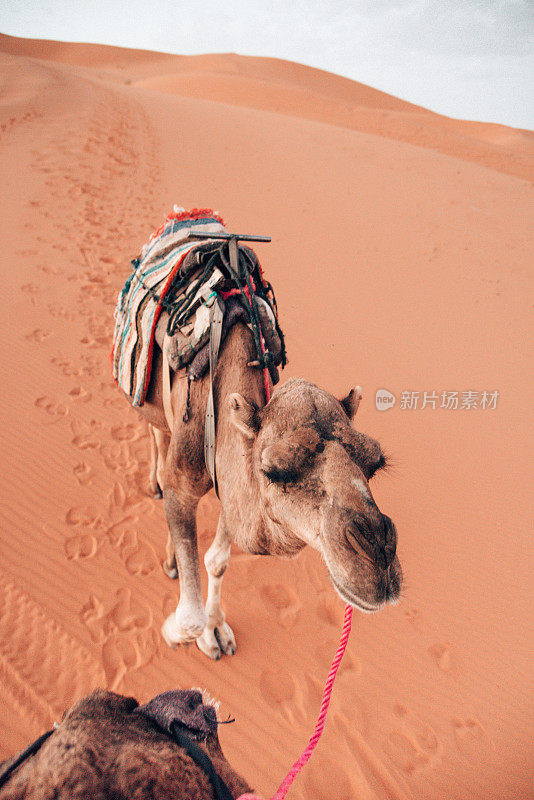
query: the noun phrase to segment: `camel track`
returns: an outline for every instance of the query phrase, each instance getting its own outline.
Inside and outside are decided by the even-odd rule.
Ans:
[[[26,238],[16,260],[36,265],[34,281],[21,284],[21,295],[29,300],[29,317],[38,312],[47,322],[22,334],[29,348],[25,356],[37,374],[52,370],[60,375],[55,396],[32,391],[42,453],[54,451],[55,459],[67,465],[52,496],[46,497],[50,487],[42,476],[29,491],[54,505],[66,501],[72,481],[90,489],[95,475],[107,473],[108,507],[91,517],[67,505],[54,530],[39,527],[39,509],[33,511],[35,530],[33,569],[46,569],[48,548],[63,550],[65,567],[96,558],[104,537],[109,549],[113,548],[128,574],[135,576],[153,571],[157,563],[153,548],[127,527],[139,519],[129,513],[140,508],[138,452],[131,449],[144,435],[134,415],[125,423],[126,402],[109,429],[99,417],[99,410],[118,399],[107,371],[117,287],[125,274],[133,243],[139,243],[156,218],[151,203],[157,171],[155,146],[147,116],[135,101],[90,80],[70,81],[62,70],[40,64],[31,65],[51,95],[60,92],[72,98],[72,103],[12,117],[3,130],[6,139],[19,126],[30,126],[38,119],[40,138],[38,150],[28,136],[27,166],[37,196],[25,198]],[[138,631],[135,620],[125,617],[108,625],[95,650],[93,632],[87,629],[82,610],[73,609],[73,617],[80,620],[79,631],[61,607],[62,578],[69,580],[68,569],[56,577],[53,595],[36,591],[30,576],[22,592],[9,577],[17,572],[25,551],[9,550],[0,568],[0,667],[5,708],[23,718],[22,728],[33,734],[59,716],[76,698],[105,683],[117,689],[125,673],[147,662],[159,646],[153,635]],[[5,516],[6,522],[18,516],[16,498],[21,496],[21,485],[12,473],[6,478],[11,485]],[[76,347],[56,333],[57,324],[68,321],[78,342]],[[129,634],[139,639],[132,652],[123,639]]]

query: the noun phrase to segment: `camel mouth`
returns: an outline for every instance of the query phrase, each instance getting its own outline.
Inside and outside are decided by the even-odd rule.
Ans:
[[[384,601],[374,604],[364,600],[361,598],[348,592],[339,585],[330,574],[330,579],[336,591],[343,600],[350,605],[365,613],[373,613],[379,610],[385,604]]]

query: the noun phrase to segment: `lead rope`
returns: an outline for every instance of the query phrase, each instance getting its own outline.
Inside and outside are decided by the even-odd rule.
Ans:
[[[330,703],[334,681],[346,648],[351,629],[352,613],[352,607],[347,604],[345,608],[344,622],[340,642],[331,667],[324,689],[320,712],[312,735],[305,750],[300,757],[293,765],[271,800],[283,800],[296,777],[309,760],[324,730],[328,708]],[[257,795],[248,793],[240,796],[237,800],[263,800]]]
[[[353,609],[348,603],[345,608],[343,627],[340,642],[332,663],[323,693],[320,711],[313,733],[305,749],[299,758],[293,765],[271,800],[284,800],[290,788],[296,777],[309,760],[323,732],[325,725],[335,679],[342,659],[346,649],[351,629]],[[266,366],[263,371],[266,402],[270,400],[269,372]],[[239,796],[237,800],[263,800],[260,796],[250,793]],[[263,337],[261,337],[262,350],[265,352]]]

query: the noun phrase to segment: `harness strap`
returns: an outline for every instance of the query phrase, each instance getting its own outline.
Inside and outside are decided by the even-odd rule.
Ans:
[[[54,728],[44,733],[29,746],[15,757],[8,765],[0,769],[0,788],[5,784],[13,773],[23,762],[36,753],[47,739],[51,736],[54,731]]]
[[[162,368],[163,372],[162,379],[162,398],[165,417],[170,431],[172,433],[174,426],[174,418],[171,399],[171,378],[169,361],[167,355],[167,346],[169,337],[165,333],[162,350]]]
[[[179,746],[183,748],[190,757],[204,772],[209,779],[213,789],[216,800],[233,800],[233,797],[225,783],[216,771],[211,760],[205,752],[187,736],[175,722],[172,723],[172,732],[175,739]]]
[[[216,432],[215,409],[213,391],[213,382],[221,340],[224,312],[216,297],[210,309],[210,329],[209,352],[210,383],[205,422],[204,455],[206,467],[212,480],[215,492],[218,497],[218,490],[215,459],[216,451]]]

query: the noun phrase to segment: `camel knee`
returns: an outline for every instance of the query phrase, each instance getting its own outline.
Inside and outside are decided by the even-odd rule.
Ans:
[[[222,578],[228,566],[230,555],[230,545],[222,545],[224,546],[219,545],[215,547],[213,545],[209,548],[204,557],[204,563],[208,574],[215,578]]]

